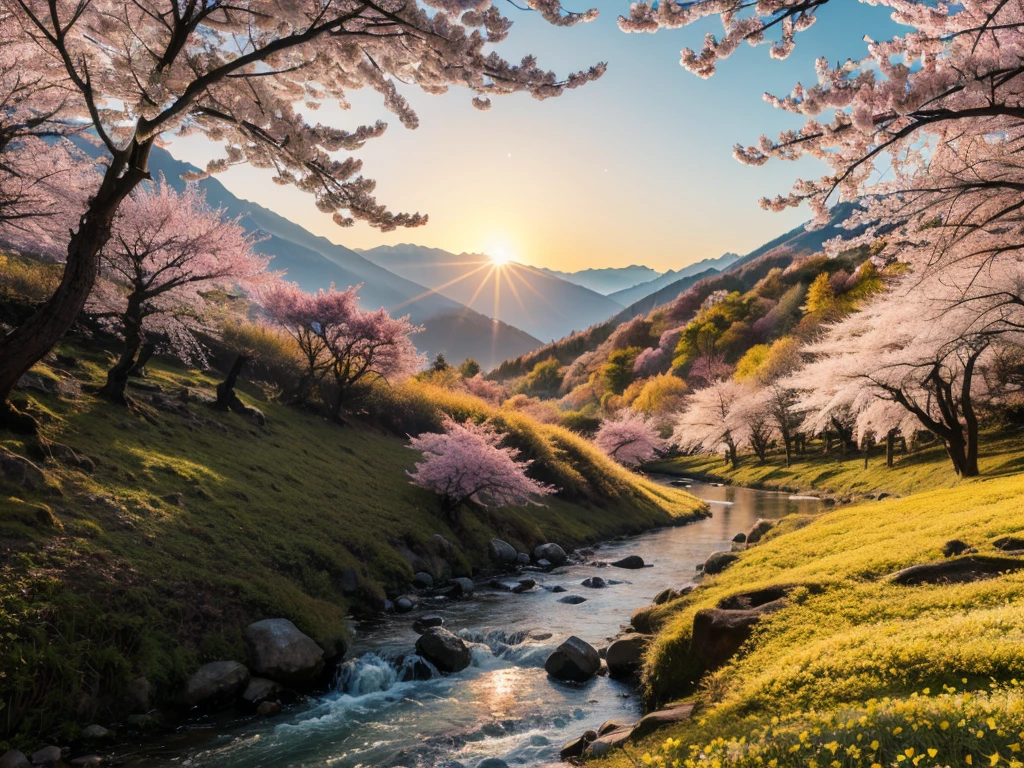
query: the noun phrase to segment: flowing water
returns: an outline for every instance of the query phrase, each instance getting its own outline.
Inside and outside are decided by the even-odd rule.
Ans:
[[[695,483],[688,490],[709,502],[713,517],[686,526],[662,529],[600,546],[589,563],[564,567],[548,573],[524,573],[538,582],[537,589],[516,595],[479,587],[473,600],[424,607],[374,627],[359,628],[335,691],[269,720],[214,721],[185,730],[143,759],[128,761],[137,768],[192,766],[199,768],[457,768],[474,768],[486,758],[500,758],[510,766],[556,766],[561,745],[609,719],[630,723],[640,716],[640,701],[629,685],[600,676],[583,685],[562,684],[549,679],[543,668],[546,657],[563,640],[573,633],[599,648],[628,623],[632,612],[666,587],[679,587],[695,581],[695,568],[712,552],[729,548],[732,537],[759,519],[817,510],[818,501],[779,493]],[[398,660],[413,649],[417,636],[410,626],[417,616],[431,613],[444,616],[444,626],[472,642],[473,665],[460,674],[402,683]],[[638,571],[596,566],[596,561],[611,561],[635,553],[651,566]],[[588,599],[578,606],[557,602],[564,595],[542,588],[556,585]],[[594,574],[620,583],[601,589],[584,588],[579,582]]]

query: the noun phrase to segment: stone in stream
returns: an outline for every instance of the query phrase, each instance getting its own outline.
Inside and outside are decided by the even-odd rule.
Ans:
[[[590,577],[581,582],[582,586],[589,588],[604,588],[608,583],[602,578],[597,576]]]
[[[443,618],[438,615],[425,615],[414,621],[412,626],[413,630],[419,634],[423,634],[428,629],[434,627],[439,627],[443,625]]]
[[[180,703],[187,707],[213,707],[230,704],[248,685],[250,678],[249,670],[243,665],[234,661],[218,661],[205,664],[190,676],[180,697]]]
[[[645,561],[639,556],[635,555],[631,555],[617,561],[611,562],[610,565],[618,568],[635,570],[645,568]]]
[[[62,760],[62,752],[59,747],[50,745],[42,748],[33,753],[30,758],[31,765],[48,767],[57,765]]]
[[[449,631],[439,627],[432,627],[422,634],[416,642],[416,653],[431,663],[442,672],[449,673],[459,672],[467,668],[471,662],[471,654],[469,648],[463,640]]]
[[[563,593],[567,591],[565,587],[560,585],[554,585],[549,588],[544,587],[553,593]]]
[[[714,575],[720,573],[739,559],[738,555],[727,551],[719,551],[711,554],[704,563],[703,572],[707,575]]]
[[[433,587],[434,583],[434,579],[429,573],[423,572],[417,572],[414,576],[412,582],[413,586],[418,589],[429,589]]]
[[[475,585],[471,579],[464,577],[460,577],[452,580],[453,588],[451,595],[456,598],[463,597],[469,598],[473,595]]]
[[[521,552],[517,554],[517,564],[521,566],[529,566],[531,562],[530,554]]]
[[[0,768],[30,768],[30,763],[27,757],[21,752],[15,749],[11,749],[0,755]]]
[[[312,639],[297,629],[291,621],[282,618],[268,619],[251,624],[243,631],[243,639],[247,647],[253,672],[260,676],[291,685],[311,684],[324,668],[324,652]]]
[[[732,539],[732,542],[740,544],[746,543],[747,538],[745,533],[741,532],[735,535]]]
[[[394,609],[396,613],[402,614],[410,612],[416,608],[416,602],[412,597],[403,595],[394,602]]]
[[[498,758],[487,758],[477,764],[476,768],[509,768],[508,764],[505,761]]]
[[[565,564],[567,557],[566,552],[557,544],[549,543],[536,546],[533,552],[533,556],[539,565],[542,561],[546,561],[550,564],[557,567]]]
[[[244,690],[241,696],[242,702],[252,708],[257,708],[262,704],[267,701],[276,699],[282,693],[282,687],[277,683],[265,678],[253,677]]]
[[[511,566],[516,564],[518,555],[516,549],[506,542],[496,538],[492,538],[488,544],[488,556],[491,562],[499,566],[506,567]]]
[[[577,605],[586,602],[587,598],[577,595],[566,595],[558,600],[559,603],[574,605]]]
[[[550,676],[561,681],[584,682],[593,677],[601,667],[601,659],[596,649],[588,643],[575,636],[571,636],[559,646],[548,658],[545,663],[545,669]]]
[[[522,579],[516,586],[511,589],[511,593],[519,594],[533,589],[536,585],[536,581],[532,579]]]
[[[649,635],[631,633],[618,638],[610,644],[606,652],[605,657],[610,677],[615,678],[627,678],[638,672],[641,666],[644,653],[653,638]]]
[[[560,751],[560,759],[563,761],[582,756],[587,746],[592,742],[598,738],[597,732],[591,729],[587,731],[581,736],[565,744]]]
[[[93,724],[82,729],[81,734],[82,738],[90,740],[101,740],[111,736],[111,731],[104,727],[98,724]]]

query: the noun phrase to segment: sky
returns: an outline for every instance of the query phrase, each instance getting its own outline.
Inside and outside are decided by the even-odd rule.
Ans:
[[[806,208],[777,214],[760,210],[759,198],[787,192],[795,178],[819,176],[825,167],[815,161],[773,162],[759,168],[745,167],[731,157],[734,143],[753,144],[759,136],[802,125],[800,118],[777,111],[763,101],[763,93],[786,94],[797,81],[814,82],[813,61],[824,54],[833,62],[865,55],[864,34],[880,40],[900,32],[884,10],[848,0],[826,5],[814,27],[797,37],[797,48],[785,62],[769,59],[767,47],[742,47],[706,82],[679,66],[679,50],[699,47],[706,31],[721,32],[721,23],[712,19],[685,29],[626,35],[617,29],[616,18],[629,10],[627,1],[598,1],[599,19],[569,28],[550,27],[534,13],[505,5],[514,27],[497,51],[514,62],[528,52],[561,75],[607,60],[608,71],[599,81],[540,103],[524,93],[495,98],[489,112],[471,107],[473,93],[459,88],[437,97],[398,84],[420,116],[420,128],[407,131],[372,92],[353,92],[348,112],[325,104],[315,119],[349,129],[382,118],[390,124],[386,133],[357,152],[366,175],[377,180],[377,197],[394,211],[418,211],[430,215],[426,226],[383,233],[362,223],[342,229],[315,208],[310,195],[271,183],[270,172],[239,165],[218,177],[234,194],[265,206],[336,243],[355,249],[410,242],[455,252],[486,253],[527,264],[568,271],[642,264],[663,272],[728,252],[744,254],[810,218]],[[180,158],[201,165],[219,154],[218,148],[200,136],[176,140],[169,149]]]

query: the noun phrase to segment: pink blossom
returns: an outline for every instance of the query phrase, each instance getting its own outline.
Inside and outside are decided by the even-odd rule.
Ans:
[[[628,467],[638,466],[651,460],[664,449],[665,444],[652,422],[639,413],[630,409],[625,409],[614,418],[603,421],[594,438],[595,444],[611,458]]]

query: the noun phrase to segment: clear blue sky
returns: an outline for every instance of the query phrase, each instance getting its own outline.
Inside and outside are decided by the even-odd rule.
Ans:
[[[642,263],[663,271],[730,251],[744,253],[809,218],[806,210],[775,214],[759,210],[758,198],[787,191],[796,176],[816,176],[823,170],[814,162],[772,163],[760,168],[743,167],[732,158],[732,145],[801,124],[797,118],[776,111],[762,101],[764,91],[786,94],[796,81],[814,82],[813,61],[822,54],[833,61],[865,55],[864,34],[883,39],[900,31],[884,10],[850,0],[836,0],[825,7],[816,26],[799,36],[796,50],[786,62],[769,59],[767,47],[744,47],[721,65],[716,77],[704,82],[679,66],[680,48],[699,48],[705,31],[721,32],[721,23],[713,19],[698,26],[646,35],[620,33],[615,19],[629,7],[627,2],[597,2],[601,15],[597,21],[567,29],[552,28],[532,13],[504,7],[516,24],[498,51],[514,61],[529,51],[560,75],[606,59],[609,71],[600,81],[541,103],[521,94],[494,99],[491,111],[481,113],[470,105],[471,93],[457,89],[444,96],[428,96],[406,86],[403,91],[420,114],[421,127],[411,132],[381,108],[373,93],[353,93],[351,112],[323,108],[316,119],[348,127],[382,117],[390,123],[389,131],[359,152],[366,174],[378,180],[378,196],[394,210],[422,211],[432,218],[426,227],[383,234],[362,224],[340,230],[300,192],[270,184],[267,173],[240,167],[219,177],[235,194],[265,205],[336,242],[356,249],[408,241],[458,252],[500,251],[524,263],[568,270]],[[216,153],[200,139],[180,140],[171,151],[200,165]]]

